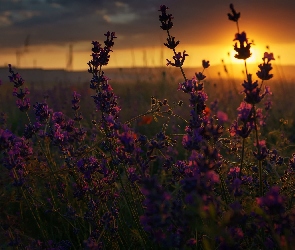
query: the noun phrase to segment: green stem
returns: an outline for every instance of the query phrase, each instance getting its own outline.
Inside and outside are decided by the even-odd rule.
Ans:
[[[256,140],[256,145],[258,152],[258,158],[259,158],[261,153],[260,151],[260,147],[258,134],[258,130],[256,118],[256,112],[255,105],[253,105],[254,119],[255,130]],[[262,173],[263,175],[262,168],[262,161],[260,160],[258,160],[259,176],[259,192],[260,196],[263,196],[263,184]]]
[[[248,77],[248,72],[247,67],[246,60],[244,60],[244,63],[246,75],[246,80]]]
[[[245,143],[245,138],[243,138],[242,143],[242,147],[241,158],[240,167],[239,178],[241,179],[242,174],[242,170],[244,157]]]

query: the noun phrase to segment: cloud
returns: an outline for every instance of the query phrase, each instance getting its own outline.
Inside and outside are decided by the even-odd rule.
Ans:
[[[132,13],[116,13],[118,14],[110,15],[105,14],[103,17],[103,19],[109,23],[120,24],[127,24],[137,19],[138,18],[136,14]]]
[[[103,18],[107,23],[120,24],[127,24],[138,19],[138,15],[136,13],[132,12],[128,4],[121,2],[118,1],[114,3],[115,9],[115,13],[111,14],[105,14],[104,13]]]
[[[174,17],[174,26],[171,33],[184,44],[211,44],[218,43],[223,37],[234,36],[235,31],[235,25],[227,20],[227,14],[229,10],[228,4],[218,0],[204,0],[200,1],[190,0],[165,0],[161,1],[155,0],[140,1],[136,0],[113,1],[109,0],[0,0],[0,34],[6,34],[0,36],[0,42],[1,48],[15,48],[21,46],[26,36],[31,33],[31,42],[36,45],[57,44],[65,44],[83,41],[99,40],[107,30],[115,31],[118,37],[116,44],[117,48],[153,46],[161,45],[165,41],[166,33],[159,28],[158,11],[160,4],[167,4]],[[249,30],[250,37],[252,28],[261,31],[261,35],[267,36],[271,42],[295,42],[295,33],[290,31],[295,27],[295,20],[293,12],[295,6],[295,1],[283,0],[266,1],[248,0],[233,0],[234,5],[241,14],[240,28]]]

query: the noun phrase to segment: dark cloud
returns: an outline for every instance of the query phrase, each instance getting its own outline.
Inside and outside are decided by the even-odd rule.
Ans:
[[[191,0],[169,0],[164,1],[152,0],[141,1],[135,0],[121,1],[99,0],[0,0],[0,48],[13,48],[22,46],[26,37],[30,34],[32,44],[38,45],[71,43],[83,41],[101,40],[103,34],[108,30],[117,32],[118,40],[116,46],[120,48],[150,46],[156,46],[165,41],[165,32],[160,30],[158,18],[158,9],[161,4],[168,5],[175,18],[174,23],[173,34],[184,43],[199,44],[217,44],[224,37],[235,33],[235,25],[226,19],[229,11],[229,2],[217,0],[205,0],[201,1]],[[295,42],[295,33],[291,32],[295,25],[295,17],[293,13],[295,6],[295,1],[285,0],[235,0],[234,3],[237,10],[242,12],[240,25],[245,29],[250,29],[255,27],[256,31],[260,29],[260,34],[269,38],[270,42],[283,43]]]

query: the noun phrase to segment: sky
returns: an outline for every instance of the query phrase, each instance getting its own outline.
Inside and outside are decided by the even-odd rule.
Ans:
[[[238,63],[244,63],[234,59],[233,40],[237,31],[236,24],[228,19],[227,15],[230,11],[229,4],[233,3],[237,11],[242,13],[239,21],[240,31],[245,31],[250,41],[254,40],[255,46],[251,46],[253,57],[248,60],[249,63],[260,63],[263,53],[267,51],[266,46],[282,64],[290,65],[295,63],[295,14],[295,0],[234,0],[230,1],[212,0],[124,0],[119,1],[103,0],[0,0],[0,66],[11,64],[21,68],[55,68],[77,70],[85,70],[91,54],[91,42],[96,40],[102,43],[104,39],[104,35],[107,31],[116,32],[117,38],[111,56],[109,67],[136,67],[145,66],[150,67],[165,66],[166,58],[171,59],[173,55],[171,51],[163,45],[167,36],[160,26],[158,9],[161,4],[166,4],[169,8],[168,12],[174,16],[174,25],[170,32],[180,43],[176,50],[181,51],[186,50],[189,55],[186,60],[186,66],[193,67],[201,64],[202,59],[209,60],[212,65],[221,63],[222,58],[225,62]],[[69,62],[72,55],[72,63]]]

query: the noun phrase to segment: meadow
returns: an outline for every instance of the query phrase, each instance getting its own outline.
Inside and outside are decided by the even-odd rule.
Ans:
[[[165,5],[160,5],[159,19],[163,32],[167,34],[166,47],[171,50],[172,59],[167,59],[167,69],[148,69],[147,78],[137,68],[131,81],[123,69],[121,79],[109,79],[107,65],[115,52],[116,36],[114,32],[106,32],[104,43],[93,41],[92,56],[88,64],[89,81],[54,83],[45,86],[41,83],[26,82],[22,77],[21,69],[16,70],[11,64],[7,68],[8,79],[1,79],[0,91],[0,207],[0,249],[220,249],[293,249],[295,242],[294,178],[295,168],[295,136],[293,96],[295,86],[292,80],[279,76],[274,55],[268,50],[261,57],[261,62],[254,71],[247,64],[247,59],[251,57],[251,46],[245,32],[239,32],[239,21],[240,13],[230,4],[228,18],[238,30],[228,41],[233,43],[237,58],[244,62],[244,80],[232,78],[228,69],[218,74],[210,71],[210,62],[204,59],[198,69],[186,69],[185,64],[186,52],[177,52],[178,40],[172,36],[174,18]]]

